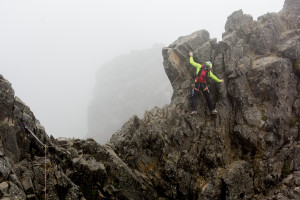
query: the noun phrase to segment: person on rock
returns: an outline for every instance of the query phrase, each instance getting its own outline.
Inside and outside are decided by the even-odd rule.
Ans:
[[[190,59],[190,64],[194,66],[195,67],[197,71],[196,72],[197,75],[195,79],[195,86],[192,90],[191,98],[192,104],[192,110],[191,115],[197,114],[197,98],[200,94],[202,92],[206,100],[209,110],[213,113],[211,114],[216,114],[218,113],[213,104],[212,103],[207,85],[206,84],[206,78],[207,76],[211,78],[217,82],[224,83],[224,79],[219,79],[211,72],[212,64],[209,60],[204,64],[202,65],[193,61],[193,53],[189,51]]]

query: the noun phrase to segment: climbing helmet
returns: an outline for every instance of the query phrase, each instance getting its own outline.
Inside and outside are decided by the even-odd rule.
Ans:
[[[212,63],[209,61],[208,60],[205,64],[209,66],[210,66],[211,69],[212,67]]]

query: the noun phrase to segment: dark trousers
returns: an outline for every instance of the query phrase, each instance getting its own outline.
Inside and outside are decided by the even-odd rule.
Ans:
[[[192,103],[192,107],[193,111],[196,111],[197,109],[197,98],[202,92],[206,100],[209,110],[211,111],[215,109],[212,103],[210,96],[209,91],[205,83],[201,83],[197,82],[195,84],[195,88],[192,89],[191,99]]]

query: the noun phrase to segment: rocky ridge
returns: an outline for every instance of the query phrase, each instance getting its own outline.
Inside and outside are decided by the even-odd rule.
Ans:
[[[300,92],[299,79],[300,43],[299,27],[300,1],[286,0],[282,11],[278,13],[269,13],[260,17],[255,22],[250,15],[243,14],[241,10],[235,12],[229,16],[226,23],[222,41],[217,43],[215,39],[210,39],[208,32],[204,30],[198,31],[188,36],[181,37],[168,47],[163,49],[164,65],[167,75],[172,83],[183,70],[186,74],[176,81],[173,87],[174,91],[171,104],[161,109],[156,108],[146,114],[143,120],[134,118],[119,132],[112,137],[111,142],[116,153],[132,168],[143,172],[151,181],[158,194],[158,198],[173,199],[300,199],[299,174],[299,151],[300,146],[299,137]],[[209,86],[213,100],[219,113],[216,117],[211,115],[206,105],[205,99],[201,97],[198,116],[190,116],[190,91],[193,84],[193,68],[189,63],[188,51],[193,51],[195,61],[202,63],[208,60],[213,62],[213,71],[217,76],[226,79],[223,85],[210,81]]]
[[[299,67],[300,53],[300,0],[286,0],[282,11],[278,13],[269,13],[260,17],[255,22],[250,15],[245,15],[240,9],[229,16],[226,23],[222,41],[217,43],[215,39],[211,39],[207,31],[201,30],[187,36],[181,37],[169,46],[163,49],[164,67],[170,82],[174,81],[182,71],[186,72],[173,85],[173,95],[171,103],[161,108],[155,108],[145,114],[143,119],[134,116],[116,133],[106,145],[100,145],[92,139],[84,140],[60,140],[48,137],[43,128],[30,110],[19,98],[15,97],[14,92],[9,82],[0,76],[0,189],[0,199],[44,199],[45,191],[45,176],[46,171],[47,199],[191,199],[300,199],[300,137],[299,133],[300,103]],[[219,112],[217,116],[211,115],[202,96],[198,105],[199,115],[190,116],[190,92],[193,81],[193,68],[189,65],[188,51],[193,51],[196,62],[212,61],[214,74],[226,81],[223,85],[210,81],[209,86],[212,98]],[[46,158],[44,149],[23,127],[19,121],[22,117],[27,127],[35,133],[40,140],[48,146]]]

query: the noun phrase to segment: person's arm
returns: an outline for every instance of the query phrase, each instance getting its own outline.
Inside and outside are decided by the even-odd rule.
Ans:
[[[217,82],[219,82],[223,83],[225,81],[222,79],[218,79],[210,70],[208,76]]]
[[[190,58],[190,65],[191,63],[194,67],[199,68],[202,66],[201,64],[194,62],[193,57],[193,53],[191,52],[189,52]]]

